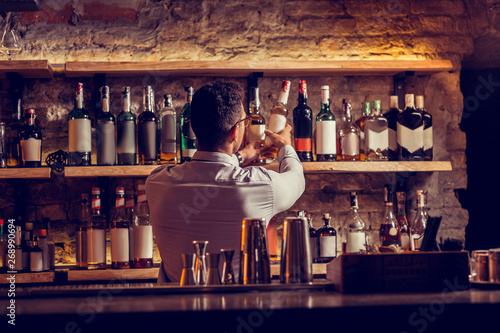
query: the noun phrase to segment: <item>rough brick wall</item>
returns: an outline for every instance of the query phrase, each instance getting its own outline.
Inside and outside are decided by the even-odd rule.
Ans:
[[[412,78],[406,91],[424,95],[426,107],[434,118],[434,160],[451,160],[454,171],[397,176],[408,179],[408,215],[411,222],[415,206],[414,193],[416,189],[429,190],[430,216],[444,216],[439,236],[464,239],[469,214],[461,206],[455,191],[466,188],[465,135],[459,128],[463,104],[459,75],[462,58],[474,51],[474,37],[489,26],[478,24],[475,17],[483,13],[476,7],[485,6],[482,1],[343,0],[339,1],[162,1],[137,0],[124,2],[113,0],[77,0],[73,1],[43,0],[41,12],[19,13],[19,27],[23,34],[23,50],[18,59],[47,59],[52,63],[61,64],[67,61],[137,61],[243,59],[339,59],[359,60],[368,59],[451,59],[456,69],[452,72]],[[61,262],[72,262],[73,254],[74,221],[80,193],[98,185],[105,189],[104,200],[108,206],[113,204],[113,188],[119,185],[136,185],[145,180],[139,178],[111,179],[58,179],[38,181],[6,180],[0,182],[0,205],[6,215],[12,214],[15,204],[24,204],[28,220],[41,221],[45,216],[52,220],[54,241],[66,243],[66,253],[60,255]],[[307,190],[290,211],[279,215],[279,221],[294,210],[306,209],[313,215],[315,227],[321,226],[320,213],[329,212],[336,227],[342,222],[349,208],[349,191],[358,191],[360,210],[366,222],[377,228],[383,212],[383,187],[386,182],[396,183],[396,174],[367,173],[363,174],[310,174],[306,176]],[[276,101],[282,79],[292,79],[289,107],[295,107],[298,79],[307,79],[310,105],[316,115],[319,110],[321,85],[330,84],[335,116],[341,120],[341,99],[348,97],[353,99],[354,112],[357,117],[361,114],[361,102],[380,99],[384,110],[388,108],[389,96],[393,91],[393,77],[325,77],[288,77],[262,78],[259,82],[264,115],[267,119],[271,107]],[[73,88],[77,80],[57,73],[52,80],[29,80],[23,97],[25,106],[37,108],[38,122],[44,133],[43,156],[60,149],[67,149],[67,116],[73,105]],[[120,108],[119,91],[124,84],[133,87],[133,111],[139,113],[141,100],[140,89],[144,83],[154,84],[158,103],[162,94],[171,93],[178,113],[184,103],[184,87],[191,84],[196,88],[216,78],[190,77],[135,77],[131,78],[108,78],[112,99],[112,112],[116,115]],[[83,77],[87,94],[87,107],[92,108],[89,98],[94,88],[92,79]],[[7,82],[2,82],[2,109],[9,110],[9,101],[6,94]],[[247,88],[246,78],[232,78]],[[24,201],[16,203],[12,199],[16,193]]]

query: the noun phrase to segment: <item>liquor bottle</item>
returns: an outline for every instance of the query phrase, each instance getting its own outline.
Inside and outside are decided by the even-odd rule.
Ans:
[[[143,111],[138,117],[138,135],[139,157],[139,163],[142,165],[151,165],[156,164],[157,160],[157,119],[154,110],[154,94],[152,86],[144,86],[143,91]]]
[[[133,251],[134,247],[134,235],[133,237],[134,221],[135,201],[133,188],[127,188],[125,194],[125,209],[128,223],[129,237],[129,253],[130,267],[133,267],[133,261],[134,255]]]
[[[405,110],[399,114],[398,119],[397,127],[398,159],[401,160],[423,160],[424,141],[423,136],[423,131],[424,127],[422,114],[414,108],[414,94],[405,94]]]
[[[380,242],[382,246],[387,246],[394,245],[401,246],[401,231],[397,220],[394,213],[393,204],[393,193],[391,184],[385,184],[384,190],[385,212],[381,222],[379,231],[380,237]]]
[[[87,269],[102,269],[106,268],[106,223],[105,219],[101,214],[101,209],[100,188],[92,188],[91,206],[92,210],[90,222],[87,228]]]
[[[42,270],[45,271],[49,271],[50,267],[50,261],[49,248],[47,240],[47,229],[39,229],[38,246],[42,252]]]
[[[89,199],[88,194],[81,194],[81,201],[80,214],[78,220],[78,225],[76,229],[76,266],[80,268],[87,268],[87,227],[91,222],[91,214],[89,204],[90,203]]]
[[[149,209],[144,184],[140,184],[138,187],[137,205],[135,210],[134,235],[134,268],[150,268],[153,264],[153,230],[150,218]]]
[[[365,127],[366,121],[370,116],[372,112],[371,108],[371,104],[370,102],[367,102],[363,103],[363,112],[361,117],[355,121],[355,124],[359,127],[360,131],[360,159],[361,161],[365,161],[366,157],[365,148],[366,147],[365,140]]]
[[[196,137],[191,127],[191,103],[194,92],[194,88],[189,86],[186,90],[186,102],[182,110],[180,115],[181,149],[181,163],[188,161],[190,161],[197,149]]]
[[[75,93],[75,105],[73,110],[68,114],[68,119],[69,131],[68,129],[69,144],[68,165],[73,166],[86,166],[91,165],[91,117],[87,110],[85,110],[83,103],[83,83],[77,83]]]
[[[316,151],[317,161],[335,161],[337,153],[336,148],[336,122],[334,114],[330,111],[330,101],[329,86],[325,85],[321,87],[321,109],[316,118]]]
[[[428,216],[426,211],[425,202],[425,195],[423,190],[417,190],[416,193],[417,207],[417,211],[416,216],[414,221],[410,227],[410,231],[411,249],[415,251],[420,249],[428,219]]]
[[[111,260],[113,269],[130,268],[129,247],[129,223],[127,217],[125,206],[125,189],[122,187],[117,187],[116,190],[115,211],[110,224],[111,244]]]
[[[7,237],[4,233],[4,220],[0,218],[0,272],[4,273],[6,271],[10,269],[7,269],[7,259],[6,257],[8,248]]]
[[[406,215],[406,192],[396,192],[397,200],[397,216],[396,216],[401,232],[401,245],[402,249],[406,251],[410,249],[410,232]]]
[[[169,94],[164,95],[164,104],[159,114],[159,136],[160,140],[159,149],[159,164],[173,163],[177,163],[177,121],[175,109],[173,107],[172,96]]]
[[[330,224],[331,216],[327,213],[323,213],[322,219],[324,224],[322,228],[318,229],[319,245],[319,257],[318,262],[326,263],[330,261],[337,256],[337,235],[336,231]]]
[[[360,161],[360,131],[359,127],[355,124],[352,113],[351,99],[344,99],[343,108],[344,106],[344,114],[345,120],[342,124],[339,130],[340,141],[342,158],[343,161]]]
[[[22,235],[22,230],[21,226],[17,226],[15,227],[14,238],[15,245],[14,250],[14,255],[13,257],[9,255],[9,259],[14,260],[14,268],[12,269],[9,267],[10,270],[19,272],[23,271],[24,264],[23,263],[23,256]]]
[[[42,145],[42,131],[35,126],[35,109],[26,109],[25,112],[25,125],[19,133],[19,137],[21,156],[21,167],[41,167]]]
[[[17,167],[21,165],[21,156],[20,151],[19,132],[24,126],[24,122],[22,118],[22,99],[17,99],[16,107],[16,111],[13,115],[12,119],[6,124],[6,139],[5,146],[6,144],[7,163],[7,167]]]
[[[293,111],[293,117],[294,137],[295,149],[300,160],[302,161],[309,162],[313,160],[312,153],[312,127],[313,113],[311,108],[307,104],[307,86],[305,80],[301,80],[299,84],[298,104]]]
[[[246,128],[245,139],[246,143],[257,141],[264,143],[265,138],[265,134],[264,132],[266,128],[265,121],[264,117],[260,114],[260,106],[259,87],[250,87],[250,94],[249,111],[248,115],[250,118],[250,125]],[[265,160],[263,156],[260,156],[254,163],[265,163]]]
[[[388,151],[388,160],[393,161],[398,160],[398,153],[397,132],[397,128],[398,118],[401,111],[398,106],[398,96],[392,95],[394,96],[390,96],[390,108],[388,112],[384,113],[384,117],[388,120],[388,138],[389,142]]]
[[[4,122],[0,122],[0,168],[6,168],[7,166],[7,162],[8,156],[6,148],[6,125]]]
[[[42,272],[43,270],[43,255],[42,251],[38,245],[38,238],[35,236],[32,242],[32,246],[30,250],[29,257],[30,255],[30,272]]]
[[[415,105],[417,110],[422,114],[424,125],[423,135],[424,143],[424,160],[429,161],[433,160],[433,132],[432,119],[432,115],[425,110],[424,105],[424,99],[422,95],[416,96]]]
[[[286,127],[288,114],[289,112],[287,105],[289,94],[291,82],[284,79],[282,86],[278,99],[277,103],[271,108],[268,123],[268,129],[274,133],[277,133],[281,131]],[[268,147],[272,146],[264,155],[269,162],[275,161],[277,159],[278,149],[272,145],[272,141],[269,137],[265,137],[265,145]]]
[[[317,230],[313,227],[311,214],[306,214],[307,222],[308,220],[308,225],[310,241],[310,245],[312,257],[312,261],[316,263],[319,259],[318,234]]]
[[[366,161],[388,160],[388,150],[389,143],[388,120],[381,114],[380,107],[380,100],[375,100],[373,103],[373,110],[369,117],[365,121],[364,129],[365,137],[365,149]]]
[[[97,113],[96,118],[96,130],[97,162],[98,165],[114,165],[116,162],[116,152],[115,121],[114,115],[110,113],[109,92],[109,86],[104,86],[100,88],[101,96],[101,112]]]
[[[137,163],[136,146],[136,134],[135,136],[136,119],[135,115],[131,112],[130,103],[130,86],[124,86],[122,92],[122,110],[117,117],[117,147],[118,165],[134,165]]]
[[[366,224],[359,214],[358,211],[358,203],[357,196],[356,192],[350,192],[350,198],[351,208],[345,220],[343,225],[342,246],[343,253],[362,253],[366,251]]]
[[[33,223],[29,222],[25,222],[25,228],[23,236],[22,247],[22,254],[23,270],[28,271],[30,270],[30,254],[32,246],[33,236]]]

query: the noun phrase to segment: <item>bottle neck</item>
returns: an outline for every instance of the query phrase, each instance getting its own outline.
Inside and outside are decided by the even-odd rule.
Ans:
[[[117,194],[116,197],[115,202],[115,206],[117,209],[120,208],[125,208],[125,198],[123,194]]]
[[[93,195],[91,202],[92,202],[92,215],[96,216],[100,216],[101,204],[101,200],[99,195]]]
[[[278,99],[278,103],[281,103],[282,105],[286,105],[288,101],[289,93],[285,91],[281,91],[279,96]]]
[[[299,93],[298,98],[298,104],[305,105],[307,104],[307,94],[305,93]]]
[[[109,100],[108,98],[102,98],[102,102],[101,100],[102,106],[102,112],[108,112],[110,111]]]
[[[35,115],[26,115],[25,118],[25,124],[30,126],[34,126],[35,124]]]
[[[79,109],[83,109],[83,94],[81,92],[77,92],[75,98],[75,108]]]
[[[123,91],[122,92],[122,110],[125,112],[129,112],[131,111],[130,94],[128,87],[125,87]]]
[[[325,227],[330,227],[330,220],[332,219],[328,218],[323,218],[322,217],[323,221]]]

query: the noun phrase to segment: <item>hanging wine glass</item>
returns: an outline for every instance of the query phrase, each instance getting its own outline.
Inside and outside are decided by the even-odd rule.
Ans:
[[[0,47],[0,53],[7,55],[8,58],[11,59],[12,55],[18,54],[22,50],[21,44],[21,40],[19,32],[15,27],[15,24],[13,24],[12,16],[10,12],[8,12],[4,20],[4,24],[2,25]]]

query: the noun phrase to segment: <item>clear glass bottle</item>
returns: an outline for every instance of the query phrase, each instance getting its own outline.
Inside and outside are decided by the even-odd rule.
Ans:
[[[159,164],[177,163],[177,119],[176,112],[173,106],[172,96],[169,93],[164,96],[164,103],[159,115],[159,136],[160,140],[159,151]]]
[[[261,142],[263,145],[265,138],[265,134],[264,132],[266,128],[265,119],[260,112],[261,103],[260,102],[259,91],[259,87],[250,87],[250,94],[249,109],[248,115],[250,118],[250,123],[245,132],[245,142],[247,143],[255,141]],[[265,163],[265,160],[263,156],[261,156],[256,160],[252,162],[256,163]]]
[[[389,147],[389,140],[388,121],[381,113],[380,104],[380,100],[375,100],[373,103],[373,110],[369,117],[365,121],[364,131],[365,143],[365,152],[367,161],[373,161],[388,160]]]
[[[396,192],[397,200],[397,216],[396,216],[401,232],[401,245],[402,249],[406,251],[410,249],[410,232],[408,223],[406,215],[406,192],[400,192]]]
[[[422,114],[424,125],[423,135],[424,143],[424,160],[428,161],[432,161],[433,157],[433,134],[432,115],[425,110],[424,103],[424,96],[418,95],[415,100],[415,105],[417,110]]]
[[[281,131],[286,127],[288,114],[289,112],[287,105],[291,83],[291,82],[285,79],[282,83],[282,87],[279,95],[277,103],[271,108],[268,123],[268,129],[274,133],[277,133]],[[266,137],[265,140],[265,144],[267,147],[272,146],[266,153],[264,153],[265,158],[270,162],[277,160],[278,149],[272,145],[272,142],[270,138]]]
[[[101,207],[100,188],[92,188],[91,206],[92,210],[90,222],[87,228],[87,269],[106,269],[106,220],[101,214]]]
[[[424,142],[423,132],[424,128],[423,118],[421,113],[415,109],[414,102],[414,94],[405,94],[405,110],[399,114],[398,118],[397,131],[398,153],[398,160],[423,160]]]
[[[366,121],[371,114],[372,113],[371,104],[370,102],[364,102],[362,106],[363,108],[363,112],[360,118],[358,118],[355,122],[355,124],[359,127],[360,131],[360,159],[361,161],[365,161],[366,157],[365,148],[366,147],[365,140],[365,127]]]
[[[41,161],[42,157],[42,133],[40,129],[35,126],[35,109],[25,109],[25,125],[19,133],[19,138],[21,153],[21,167],[41,167],[42,163]]]
[[[25,271],[29,271],[30,269],[30,254],[32,246],[33,238],[33,223],[31,222],[26,222],[25,225],[25,229],[23,234],[22,249],[22,254],[23,270]]]
[[[319,242],[318,238],[318,234],[317,230],[313,227],[311,214],[307,213],[306,216],[308,223],[309,234],[310,240],[310,245],[312,257],[312,261],[315,263],[318,262],[319,257],[319,253],[318,242]]]
[[[306,81],[302,79],[299,83],[298,104],[293,111],[293,125],[295,149],[300,160],[304,162],[309,162],[313,160],[312,153],[312,129],[313,113],[311,108],[307,104],[307,98],[308,98]]]
[[[384,190],[385,212],[381,222],[379,231],[380,237],[380,242],[382,246],[387,246],[394,245],[401,246],[401,231],[396,217],[394,213],[393,204],[393,193],[391,184],[385,184]]]
[[[143,110],[138,117],[138,137],[139,159],[139,164],[144,165],[152,165],[157,163],[157,118],[154,112],[154,92],[152,86],[144,86],[143,91]]]
[[[43,255],[42,251],[38,245],[38,237],[34,236],[32,243],[32,247],[31,247],[29,255],[30,257],[30,272],[42,272],[43,270]]]
[[[335,161],[337,156],[336,145],[336,120],[334,115],[330,109],[330,94],[328,85],[321,86],[321,109],[316,118],[316,151],[317,161]]]
[[[323,226],[317,231],[319,240],[319,258],[317,262],[326,263],[337,257],[337,233],[335,229],[330,225],[331,216],[327,213],[322,214]]]
[[[134,237],[133,233],[135,222],[134,215],[135,207],[135,203],[134,188],[127,188],[125,194],[125,209],[127,218],[129,225],[129,249],[130,267],[133,267],[134,252]]]
[[[189,86],[186,90],[186,102],[181,112],[180,116],[181,158],[181,163],[188,161],[190,161],[197,149],[196,137],[192,129],[191,124],[191,106],[192,98],[194,94],[194,88]]]
[[[411,250],[415,251],[420,249],[428,219],[427,211],[425,205],[425,195],[423,190],[417,190],[416,193],[417,207],[417,211],[416,216],[414,221],[411,225],[410,228]]]
[[[68,165],[71,166],[86,166],[91,165],[91,150],[92,146],[91,141],[92,136],[91,133],[91,118],[89,112],[84,108],[83,97],[83,83],[77,83],[75,93],[75,105],[72,111],[69,113],[68,118],[69,131],[68,132],[69,142]]]
[[[88,194],[84,193],[85,194],[81,194],[81,202],[80,213],[78,219],[78,224],[76,230],[76,266],[79,268],[87,268],[87,227],[91,222],[91,218],[90,203]]]
[[[134,236],[134,268],[150,268],[153,264],[153,230],[150,218],[149,209],[144,184],[140,184],[138,187],[137,205],[135,209]]]
[[[358,203],[357,196],[356,192],[351,192],[350,195],[351,208],[343,224],[342,247],[343,253],[364,253],[366,250],[366,224],[359,214],[358,209]]]
[[[398,160],[398,153],[397,132],[397,128],[398,118],[401,111],[398,105],[398,96],[394,95],[390,97],[390,108],[388,112],[384,113],[384,117],[388,120],[388,138],[389,142],[388,149],[388,160],[393,161]]]
[[[19,98],[17,101],[14,114],[12,115],[12,119],[6,123],[6,139],[5,146],[6,144],[7,163],[7,167],[17,167],[21,165],[20,143],[18,134],[20,130],[24,127],[24,123],[22,117],[22,100]]]
[[[42,252],[42,270],[45,271],[49,271],[50,269],[50,261],[49,246],[47,240],[47,229],[43,228],[42,228],[37,231],[39,232],[38,245]]]
[[[343,161],[360,161],[360,131],[359,127],[355,124],[352,113],[351,99],[344,99],[343,108],[344,106],[344,116],[345,120],[342,124],[339,130],[340,141],[342,157]]]
[[[125,187],[117,187],[116,190],[115,207],[113,216],[110,223],[111,245],[111,267],[114,269],[130,268],[129,245],[129,223],[126,212],[125,205]]]
[[[130,86],[124,86],[122,90],[122,110],[117,117],[117,159],[119,165],[133,165],[137,164],[136,143],[136,116],[131,112],[130,91]]]
[[[99,89],[101,94],[101,111],[96,114],[96,127],[95,132],[96,136],[97,156],[97,165],[115,165],[116,161],[116,155],[115,116],[110,112],[109,93],[109,86],[104,86]]]

